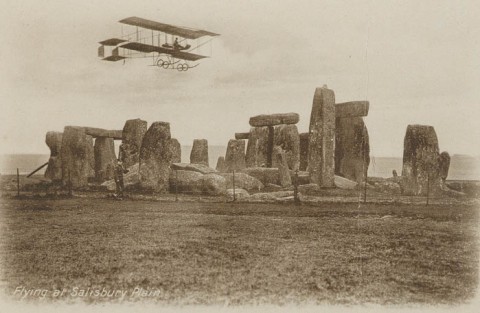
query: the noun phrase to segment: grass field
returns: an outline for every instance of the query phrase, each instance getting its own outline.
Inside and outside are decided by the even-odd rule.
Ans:
[[[364,303],[394,304],[417,303],[425,304],[464,303],[474,296],[478,283],[478,256],[477,239],[478,212],[474,205],[441,205],[429,206],[370,204],[359,208],[357,204],[322,204],[318,206],[294,206],[290,204],[248,204],[140,201],[116,201],[105,199],[74,198],[61,200],[26,200],[4,199],[1,209],[1,239],[2,284],[6,293],[14,298],[41,301],[38,294],[25,296],[19,292],[15,293],[16,288],[48,290],[45,294],[46,301],[152,301],[163,304],[274,304],[297,303],[349,304]],[[103,291],[125,290],[125,296],[104,297],[87,292]],[[53,290],[66,290],[64,294],[54,296]],[[84,289],[88,296],[80,296]]]

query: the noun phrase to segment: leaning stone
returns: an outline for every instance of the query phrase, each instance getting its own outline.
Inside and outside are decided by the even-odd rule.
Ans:
[[[280,114],[261,115],[255,116],[250,118],[249,123],[251,126],[256,127],[273,126],[283,124],[295,124],[299,122],[299,114],[295,113],[278,113]]]
[[[227,172],[240,171],[246,167],[245,162],[245,140],[238,140],[232,139],[228,141],[227,149],[225,159],[225,163]]]
[[[274,132],[274,145],[279,146],[284,150],[287,162],[289,169],[295,170],[299,169],[300,163],[300,139],[297,127],[296,125],[287,125],[283,124],[275,127]]]
[[[127,168],[134,164],[139,163],[139,156],[143,138],[147,130],[147,122],[143,120],[139,119],[126,120],[122,133],[122,142],[119,148],[119,158],[123,163],[123,165]]]
[[[334,187],[334,168],[335,164],[334,160],[335,132],[335,96],[333,90],[325,88],[317,88],[315,92],[312,109],[309,130],[308,172],[309,171],[313,183],[317,183],[321,187]]]
[[[357,187],[358,183],[356,182],[340,176],[335,175],[334,179],[335,185],[337,188],[344,189],[354,189]]]
[[[258,191],[263,189],[264,185],[257,179],[251,176],[244,173],[237,173],[236,171],[235,176],[235,188],[241,188],[245,189],[249,191]],[[226,179],[227,188],[233,188],[233,173],[218,173],[218,175],[220,175]]]
[[[433,126],[415,125],[408,125],[404,141],[404,149],[401,187],[402,185],[402,193],[406,195],[425,195],[429,193],[432,195],[439,192],[442,182],[439,169],[439,153],[438,140]]]
[[[308,167],[308,145],[309,133],[303,133],[299,134],[300,157],[300,161],[299,170],[302,171],[306,171]]]
[[[101,183],[105,181],[113,178],[114,174],[114,168],[110,165],[115,162],[116,158],[114,146],[114,142],[113,138],[99,137],[95,139],[94,151],[95,163],[95,175],[96,181]]]
[[[84,127],[66,126],[63,133],[60,155],[62,167],[62,181],[64,185],[71,184],[71,188],[82,188],[88,186],[88,179],[94,177],[94,161],[93,138],[85,133]]]
[[[208,153],[208,141],[205,139],[194,139],[192,148],[190,156],[190,163],[195,164],[203,164],[207,166],[209,166]]]
[[[353,118],[337,118],[336,122],[335,139],[335,174],[353,180],[359,183],[365,181],[365,174],[367,173],[370,160],[369,152],[370,152],[368,132],[362,117],[355,117]]]
[[[276,146],[273,151],[273,167],[274,167],[278,168],[279,172],[279,183],[282,187],[286,187],[291,185],[292,183],[286,157],[285,152],[281,147],[277,146]]]
[[[156,192],[163,192],[167,190],[170,170],[170,166],[172,162],[172,156],[171,151],[169,148],[171,138],[170,131],[170,124],[165,122],[154,122],[147,131],[143,139],[140,151],[140,179],[142,188]]]
[[[62,170],[60,154],[61,149],[62,139],[63,133],[59,132],[55,132],[51,131],[52,132],[47,132],[45,141],[47,145],[50,149],[50,156],[47,168],[44,175],[47,179],[48,178],[53,181],[57,181],[62,179]]]
[[[246,167],[264,167],[267,165],[268,149],[268,139],[269,127],[252,127],[249,134],[246,155]]]

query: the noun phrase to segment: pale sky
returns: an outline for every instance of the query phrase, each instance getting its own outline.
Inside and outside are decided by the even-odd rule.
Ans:
[[[371,153],[376,156],[402,156],[404,135],[408,124],[422,124],[435,126],[441,150],[454,154],[480,155],[480,128],[478,118],[480,114],[480,5],[474,1],[252,1],[239,0],[235,1],[110,1],[12,1],[2,4],[0,34],[2,39],[0,80],[1,112],[1,153],[50,153],[44,142],[46,131],[62,131],[65,125],[91,126],[112,129],[121,129],[126,119],[141,118],[149,122],[160,121],[170,122],[172,135],[184,145],[191,145],[194,138],[206,138],[211,145],[225,145],[235,132],[249,131],[248,117],[260,114],[294,112],[300,113],[299,132],[307,132],[314,90],[325,84],[335,92],[337,102],[368,99],[370,103],[369,116],[365,118],[370,136]],[[183,73],[151,67],[151,59],[112,63],[101,61],[97,56],[98,41],[121,35],[121,24],[117,21],[130,16],[137,16],[165,23],[203,29],[222,34],[213,41],[211,58],[205,60],[196,68]]]

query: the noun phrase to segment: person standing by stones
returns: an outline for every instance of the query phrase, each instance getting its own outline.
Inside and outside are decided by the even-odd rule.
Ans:
[[[120,198],[123,198],[124,194],[124,187],[123,174],[128,173],[128,170],[124,168],[122,161],[118,159],[114,169],[114,178],[116,185],[116,196]]]

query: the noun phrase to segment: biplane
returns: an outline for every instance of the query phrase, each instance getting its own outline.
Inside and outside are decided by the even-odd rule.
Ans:
[[[122,25],[122,35],[117,38],[111,38],[99,42],[98,55],[102,60],[114,62],[134,58],[152,58],[152,65],[165,69],[175,69],[179,71],[186,71],[199,65],[198,61],[209,56],[198,54],[193,52],[210,42],[214,37],[220,35],[213,32],[161,23],[137,17],[129,17],[119,21]],[[125,35],[124,26],[128,29]]]

